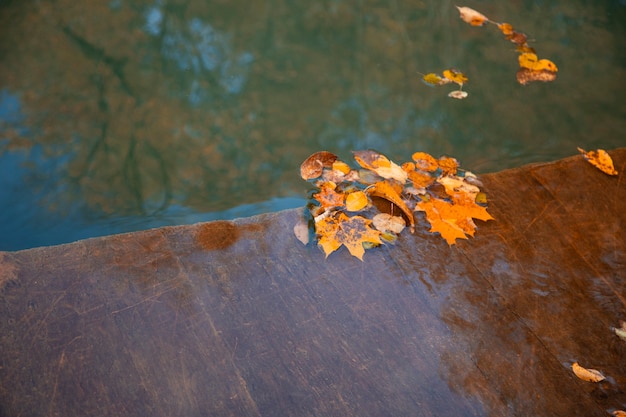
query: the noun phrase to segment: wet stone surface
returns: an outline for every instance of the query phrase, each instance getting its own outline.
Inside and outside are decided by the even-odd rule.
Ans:
[[[233,221],[164,228],[82,241],[66,245],[0,254],[0,415],[181,416],[410,416],[474,415],[601,416],[626,406],[626,343],[611,332],[626,316],[626,180],[626,149],[611,151],[619,177],[603,175],[578,156],[548,164],[525,167],[482,176],[494,222],[478,222],[476,237],[450,247],[440,237],[429,234],[422,218],[414,235],[405,230],[395,246],[367,250],[362,263],[342,249],[325,260],[319,248],[302,245],[291,231],[301,212],[294,210]],[[570,371],[573,362],[602,371],[607,380],[596,384],[580,380]]]

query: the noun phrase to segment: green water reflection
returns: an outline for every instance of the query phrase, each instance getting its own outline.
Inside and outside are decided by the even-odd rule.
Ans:
[[[626,6],[623,1],[558,1],[474,2],[470,5],[494,19],[509,22],[527,34],[542,57],[550,57],[560,68],[556,82],[522,87],[516,83],[517,53],[494,27],[474,28],[460,21],[452,1],[288,1],[112,0],[88,1],[0,1],[0,153],[1,173],[0,249],[12,249],[68,241],[79,237],[203,219],[197,215],[220,212],[226,217],[299,204],[308,187],[298,176],[299,163],[315,150],[327,149],[349,159],[349,150],[374,148],[402,162],[415,150],[456,156],[466,168],[481,173],[572,155],[578,146],[612,148],[625,145],[626,115],[625,87],[626,57],[623,46]],[[471,79],[464,89],[471,95],[462,102],[447,97],[446,87],[435,89],[422,84],[418,72],[438,72],[449,67],[461,68]],[[241,211],[223,212],[244,205]]]

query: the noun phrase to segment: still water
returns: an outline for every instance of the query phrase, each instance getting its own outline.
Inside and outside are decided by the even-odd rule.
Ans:
[[[460,20],[454,2],[437,0],[342,1],[234,0],[96,0],[88,2],[63,1],[0,0],[0,251],[63,243],[88,237],[168,225],[246,216],[303,205],[308,185],[299,178],[299,165],[310,153],[326,149],[349,161],[351,150],[373,148],[402,163],[415,151],[455,156],[464,167],[480,174],[576,154],[576,147],[609,149],[625,145],[626,117],[626,4],[625,0],[583,1],[474,1],[462,5],[475,8],[495,21],[511,23],[517,30],[525,32],[540,58],[550,58],[559,68],[557,81],[520,86],[516,81],[517,52],[494,25],[473,28]],[[419,73],[439,72],[454,66],[468,76],[465,101],[446,97],[452,86],[430,87],[421,82]]]

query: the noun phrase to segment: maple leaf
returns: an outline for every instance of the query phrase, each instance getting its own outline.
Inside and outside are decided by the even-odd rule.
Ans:
[[[320,220],[316,225],[316,232],[319,237],[318,243],[324,251],[326,256],[338,249],[343,245],[348,249],[351,255],[356,257],[362,261],[365,250],[363,243],[370,243],[378,245],[383,243],[380,239],[381,232],[372,228],[371,225],[372,221],[361,216],[354,216],[350,217],[340,212],[337,217],[330,217]]]
[[[437,198],[432,198],[428,200],[419,202],[416,206],[416,210],[425,212],[427,220],[431,225],[430,232],[439,232],[449,245],[454,244],[457,238],[467,239],[467,235],[473,236],[476,227],[472,219],[473,218],[486,221],[494,218],[484,208],[468,200],[462,200],[451,203]]]

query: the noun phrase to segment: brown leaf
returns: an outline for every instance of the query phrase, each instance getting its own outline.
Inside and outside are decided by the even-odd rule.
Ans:
[[[330,152],[326,151],[319,151],[309,156],[301,165],[300,169],[301,177],[305,180],[315,179],[322,175],[324,168],[330,168],[337,159],[337,156]]]
[[[330,208],[339,207],[343,206],[344,202],[344,194],[336,191],[336,185],[332,182],[326,182],[321,184],[319,192],[313,195],[313,198],[319,202],[322,208]]]

